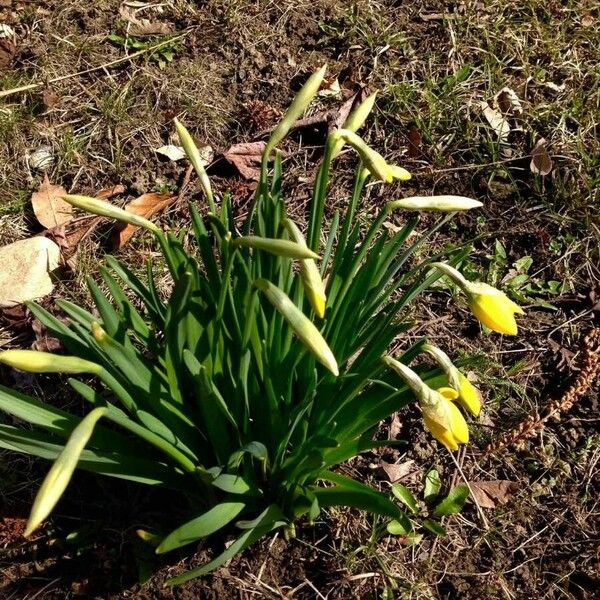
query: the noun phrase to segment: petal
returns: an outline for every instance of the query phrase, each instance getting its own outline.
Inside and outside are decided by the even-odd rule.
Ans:
[[[479,415],[481,408],[481,395],[478,389],[461,373],[459,373],[459,377],[460,385],[458,401],[461,405],[465,409],[475,416]]]
[[[450,402],[449,403],[449,408],[451,424],[451,431],[453,436],[457,443],[467,444],[469,440],[469,432],[467,424],[462,414],[456,405]]]
[[[436,390],[442,395],[442,396],[448,400],[453,401],[459,398],[459,393],[454,389],[450,387],[441,387]]]
[[[424,423],[426,427],[433,436],[436,439],[450,451],[457,450],[458,446],[457,442],[452,432],[442,427],[434,421],[428,418],[424,413],[423,417]]]

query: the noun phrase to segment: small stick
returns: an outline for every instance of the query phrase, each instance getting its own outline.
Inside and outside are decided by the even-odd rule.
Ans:
[[[139,50],[127,56],[119,58],[104,64],[77,72],[53,78],[45,82],[34,83],[7,90],[0,91],[0,98],[41,87],[45,85],[59,82],[65,80],[108,68],[124,62],[130,61],[145,53],[151,52],[161,47],[185,37],[192,29],[190,29],[177,36],[168,39],[147,48]]]
[[[531,414],[515,428],[507,432],[498,440],[487,447],[484,452],[484,456],[493,454],[514,444],[520,445],[528,438],[532,437],[538,430],[542,429],[547,421],[553,418],[558,419],[561,413],[568,411],[576,401],[586,394],[595,381],[600,371],[600,327],[596,327],[587,334],[584,340],[584,352],[581,370],[574,381],[561,398],[553,401],[549,404],[543,416]]]

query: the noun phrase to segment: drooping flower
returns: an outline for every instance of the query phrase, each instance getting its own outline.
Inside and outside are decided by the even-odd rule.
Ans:
[[[461,412],[453,401],[457,399],[458,393],[452,388],[443,387],[436,390],[431,390],[439,397],[435,403],[420,403],[423,415],[424,424],[433,436],[449,450],[453,451],[458,449],[459,445],[468,443],[469,439],[469,433],[467,424]]]
[[[443,371],[446,383],[457,392],[457,396],[456,401],[464,408],[475,416],[479,415],[481,407],[481,399],[479,391],[473,385],[456,367],[446,353],[439,348],[430,344],[426,343],[422,345],[422,350],[432,356]]]
[[[471,282],[465,279],[459,271],[447,264],[437,262],[432,265],[440,270],[454,281],[466,294],[469,307],[474,316],[484,325],[495,332],[510,335],[515,335],[519,332],[514,314],[524,314],[523,309],[509,298],[505,293],[485,283],[479,282]]]
[[[425,384],[415,372],[405,365],[388,356],[384,356],[383,361],[399,375],[414,392],[422,410],[425,426],[436,439],[451,451],[458,449],[459,444],[466,444],[470,438],[467,424],[459,409],[454,403],[458,396],[458,391],[448,387],[441,387],[436,390]]]

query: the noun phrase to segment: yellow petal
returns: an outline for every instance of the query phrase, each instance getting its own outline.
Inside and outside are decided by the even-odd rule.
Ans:
[[[495,294],[483,293],[485,294],[473,294],[469,300],[469,306],[474,315],[480,322],[493,331],[504,334],[511,335],[516,335],[518,330],[514,314],[519,308],[522,315],[522,310],[503,293],[499,292]]]
[[[462,414],[456,405],[452,402],[448,402],[448,409],[450,418],[452,434],[457,443],[467,444],[469,440],[469,433],[468,426]]]
[[[458,397],[458,401],[463,408],[475,416],[479,415],[481,408],[481,396],[479,390],[461,373],[459,373],[459,379],[460,385]]]
[[[437,390],[442,396],[448,400],[452,401],[456,400],[459,396],[459,394],[455,389],[448,387],[442,387]]]
[[[424,413],[423,416],[424,423],[426,427],[433,436],[436,439],[449,450],[453,451],[458,449],[458,444],[454,436],[451,431],[446,429],[439,425],[435,420],[431,419]]]

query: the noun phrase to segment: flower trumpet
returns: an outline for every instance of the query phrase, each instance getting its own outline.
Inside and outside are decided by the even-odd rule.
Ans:
[[[475,416],[479,415],[481,408],[481,399],[480,394],[476,387],[458,370],[447,355],[439,348],[430,344],[424,344],[422,347],[423,351],[431,355],[444,372],[449,384],[457,393],[456,401],[466,410]]]

